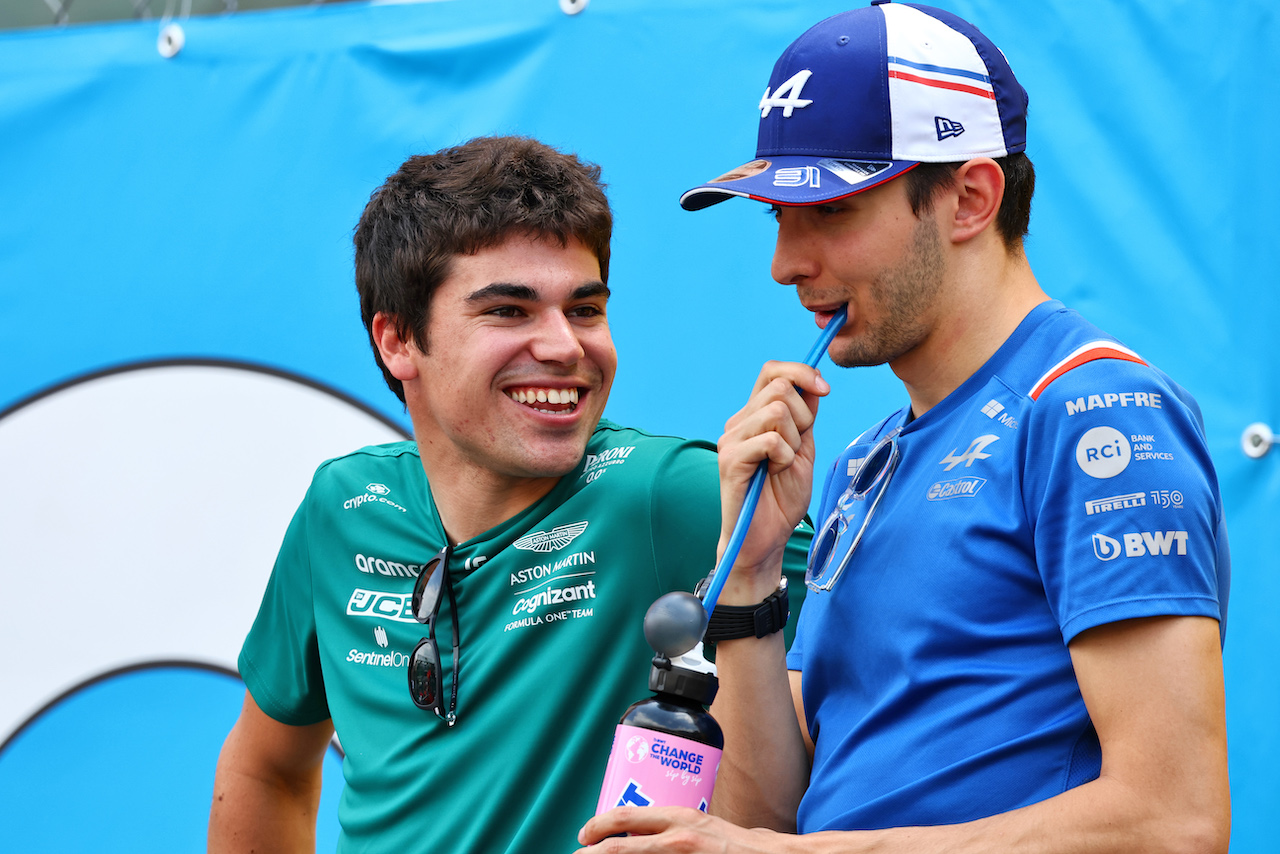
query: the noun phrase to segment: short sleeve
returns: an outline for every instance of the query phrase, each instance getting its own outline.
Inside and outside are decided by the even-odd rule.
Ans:
[[[1039,396],[1028,417],[1023,475],[1025,511],[1033,527],[1036,561],[1051,608],[1067,642],[1083,630],[1118,620],[1159,615],[1201,615],[1223,620],[1226,589],[1226,548],[1218,486],[1195,401],[1160,373],[1144,364],[1103,358],[1080,366],[1058,378]]]
[[[288,725],[307,725],[327,719],[329,715],[319,657],[313,604],[308,539],[308,503],[305,499],[288,527],[257,615],[242,648],[238,662],[241,675],[256,704],[271,717]]]

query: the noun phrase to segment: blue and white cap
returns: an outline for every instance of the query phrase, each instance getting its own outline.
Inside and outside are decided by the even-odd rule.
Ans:
[[[962,162],[975,157],[1000,157],[1025,150],[1027,97],[1000,50],[972,25],[948,12],[926,6],[873,0],[872,6],[835,15],[815,25],[793,42],[777,61],[761,102],[756,159],[683,194],[681,206],[694,211],[735,196],[788,205],[816,204],[860,192],[894,178],[920,162]]]

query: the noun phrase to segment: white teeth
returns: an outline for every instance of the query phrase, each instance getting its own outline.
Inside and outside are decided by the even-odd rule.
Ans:
[[[523,389],[512,391],[508,393],[512,399],[525,404],[533,404],[541,402],[556,404],[577,404],[579,400],[579,392],[577,388],[561,389],[544,388],[540,389]]]

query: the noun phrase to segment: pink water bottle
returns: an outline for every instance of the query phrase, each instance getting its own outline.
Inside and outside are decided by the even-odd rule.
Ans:
[[[707,812],[724,743],[722,729],[705,708],[714,698],[718,685],[713,666],[702,658],[700,643],[694,650],[672,661],[660,653],[654,658],[648,686],[655,694],[628,707],[617,727],[597,807],[596,815],[618,806],[687,806]]]

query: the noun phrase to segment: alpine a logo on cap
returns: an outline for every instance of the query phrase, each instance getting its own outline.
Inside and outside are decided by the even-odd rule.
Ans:
[[[588,526],[587,520],[555,527],[550,531],[540,531],[531,533],[515,541],[512,545],[518,549],[539,552],[548,552],[565,547],[585,531]]]
[[[806,107],[814,101],[800,98],[804,86],[812,74],[811,70],[806,69],[798,72],[780,85],[771,95],[767,86],[759,105],[762,119],[767,118],[774,107],[783,108],[783,118],[791,117],[794,109]]]

